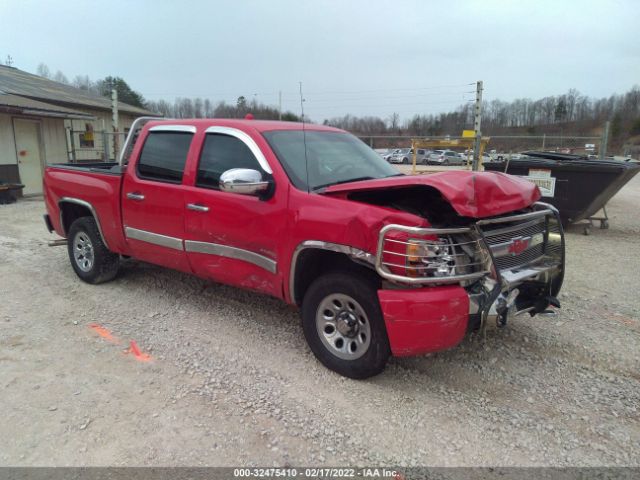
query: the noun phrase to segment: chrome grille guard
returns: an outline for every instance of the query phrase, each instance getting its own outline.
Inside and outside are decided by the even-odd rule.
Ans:
[[[553,259],[560,267],[564,260],[549,240],[549,236],[555,234],[546,219],[550,216],[557,219],[557,210],[552,206],[536,202],[534,211],[510,216],[479,220],[470,227],[464,228],[427,228],[390,224],[382,228],[379,234],[375,262],[375,269],[382,278],[390,281],[413,285],[445,285],[477,280],[494,272],[492,276],[497,277],[495,270],[505,271],[539,263],[543,259]],[[451,275],[426,277],[403,275],[390,270],[411,268],[414,272],[427,269],[428,258],[424,256],[407,254],[407,247],[413,239],[403,240],[388,237],[391,232],[398,232],[419,237],[430,236],[437,236],[440,240],[431,244],[451,248],[455,253],[456,261]],[[520,223],[505,228],[500,225],[523,221],[522,232],[529,232],[533,224],[537,226],[537,221],[544,223],[543,240],[535,232],[529,236],[519,235]],[[425,266],[406,265],[407,257],[417,257]],[[506,234],[512,235],[511,241],[515,246],[512,253],[505,245]],[[390,250],[388,244],[404,245],[402,252]],[[492,245],[491,234],[494,227],[494,236],[500,241]],[[467,237],[465,241],[456,241],[451,235]],[[465,257],[470,261],[460,263],[456,259]],[[471,255],[459,252],[473,250]],[[502,258],[494,259],[494,254],[500,254]],[[561,237],[556,243],[564,245]],[[523,262],[517,265],[520,256]],[[500,260],[509,259],[511,263]],[[539,256],[536,249],[541,249]],[[472,268],[472,272],[464,271]],[[429,240],[424,241],[429,244]]]

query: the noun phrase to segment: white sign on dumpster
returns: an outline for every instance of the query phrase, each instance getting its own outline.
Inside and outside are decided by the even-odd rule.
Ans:
[[[551,176],[551,169],[529,169],[528,176],[521,176],[521,177],[535,184],[539,187],[542,197],[554,197],[555,192],[555,188],[556,178]]]

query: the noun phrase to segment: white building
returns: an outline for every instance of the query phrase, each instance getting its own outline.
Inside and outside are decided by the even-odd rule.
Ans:
[[[125,135],[134,119],[139,116],[154,115],[150,111],[123,103],[118,101],[118,134],[113,134],[111,100],[68,85],[63,84],[7,66],[0,65],[0,183],[21,183],[25,185],[24,195],[42,193],[42,177],[45,164],[73,161],[107,161],[115,159],[116,147],[122,145]]]

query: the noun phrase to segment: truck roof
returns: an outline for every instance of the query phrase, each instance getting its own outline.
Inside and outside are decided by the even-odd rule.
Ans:
[[[150,127],[163,124],[196,126],[199,129],[205,129],[212,126],[221,126],[238,128],[244,130],[249,129],[253,129],[260,132],[279,130],[303,130],[303,123],[299,122],[293,122],[266,120],[209,118],[206,119],[177,119],[155,120],[149,121],[147,125]],[[304,123],[304,130],[322,131],[343,132],[345,131],[333,127],[308,123]]]

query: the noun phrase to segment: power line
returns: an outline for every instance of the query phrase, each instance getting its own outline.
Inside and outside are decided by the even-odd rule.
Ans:
[[[441,85],[437,86],[417,87],[409,88],[387,89],[364,90],[350,91],[325,91],[307,92],[307,95],[314,95],[337,94],[370,93],[377,93],[382,92],[422,90],[427,90],[443,88],[458,88],[472,85],[476,85],[473,81],[472,83],[458,84]]]
[[[324,90],[320,90],[313,92],[306,92],[306,96],[313,95],[343,95],[372,93],[389,92],[418,91],[449,88],[459,88],[476,84],[474,83],[466,83],[464,84],[455,84],[406,88],[394,88],[366,90],[340,91]],[[144,96],[182,96],[186,97],[229,96],[236,96],[240,92],[236,91],[199,93],[193,92],[145,92]],[[280,94],[287,96],[298,97],[299,92],[292,91],[288,92],[284,91],[272,91],[268,92],[252,92],[247,94],[254,96],[277,96]],[[441,94],[456,93],[454,92],[440,92]],[[438,92],[433,92],[435,96]]]
[[[329,105],[320,105],[319,108],[314,107],[314,103],[307,98],[308,109],[318,110],[327,109],[334,109],[342,107],[357,108],[368,108],[391,107],[429,105],[444,105],[442,104],[452,105],[461,103],[467,103],[468,99],[456,100],[453,99],[445,101],[423,102],[397,103],[382,104],[377,102],[359,103],[355,104],[351,103],[345,103]]]
[[[436,93],[418,94],[408,95],[386,96],[373,99],[376,101],[381,100],[392,99],[411,98],[429,97],[438,96],[438,97],[445,96],[458,96],[463,98],[466,94],[476,93],[475,92],[469,91],[465,91],[461,92],[448,92]],[[328,99],[324,98],[318,99],[309,99],[315,102],[329,102],[338,100],[342,101],[343,99],[348,101],[355,100],[366,100],[374,97],[368,96],[356,96],[358,97],[338,98],[332,98]]]

